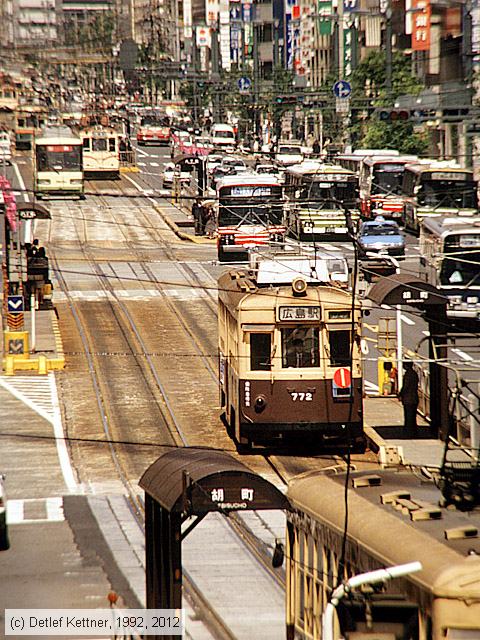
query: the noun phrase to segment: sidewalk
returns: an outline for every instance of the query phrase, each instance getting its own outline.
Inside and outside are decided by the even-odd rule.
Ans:
[[[404,420],[402,403],[394,397],[378,396],[367,396],[364,401],[364,413],[365,429],[370,447],[377,455],[380,463],[384,466],[395,466],[399,464],[430,467],[440,467],[443,458],[444,444],[441,440],[432,437],[427,421],[418,414],[417,419],[418,428],[415,433],[411,433],[403,426]]]

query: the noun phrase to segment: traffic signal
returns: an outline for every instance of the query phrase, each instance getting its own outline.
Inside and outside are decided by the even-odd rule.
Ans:
[[[297,97],[293,95],[280,95],[275,98],[276,103],[280,105],[296,104],[297,102]]]
[[[383,109],[378,111],[378,116],[380,121],[387,122],[408,121],[410,117],[409,111],[404,109],[399,110],[397,109]]]
[[[387,123],[412,121],[414,122],[422,122],[434,119],[437,117],[437,113],[435,109],[408,109],[396,108],[392,109],[382,108],[376,108],[376,114],[379,120]]]

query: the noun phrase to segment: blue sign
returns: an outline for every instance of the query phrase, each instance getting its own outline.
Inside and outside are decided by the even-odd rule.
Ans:
[[[246,77],[242,77],[238,79],[237,84],[238,87],[240,91],[247,91],[251,88],[252,84],[252,82],[250,78]]]
[[[352,89],[350,83],[344,80],[338,80],[333,87],[333,91],[334,95],[338,98],[344,98],[342,99],[348,98],[351,94]]]
[[[23,296],[17,295],[8,296],[7,304],[8,312],[11,313],[19,313],[24,311],[24,303]]]

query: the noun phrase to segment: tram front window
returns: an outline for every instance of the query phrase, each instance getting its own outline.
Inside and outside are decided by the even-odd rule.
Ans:
[[[348,366],[350,363],[350,330],[334,330],[329,332],[330,358],[330,366]]]
[[[467,208],[476,208],[477,204],[476,183],[472,181],[435,180],[422,180],[421,188],[417,196],[419,206],[442,207]]]
[[[81,169],[81,147],[76,145],[49,145],[44,147],[38,147],[36,155],[37,167],[37,171],[77,171]]]
[[[250,369],[253,371],[270,371],[272,366],[271,361],[272,359],[271,334],[267,333],[250,333]]]
[[[107,140],[104,138],[93,138],[92,141],[92,147],[93,151],[102,152],[107,150]]]
[[[282,368],[288,368],[319,367],[319,329],[314,327],[300,326],[293,328],[284,328],[281,330],[282,342]]]

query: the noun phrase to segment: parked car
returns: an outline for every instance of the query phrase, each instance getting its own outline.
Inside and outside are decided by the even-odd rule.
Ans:
[[[278,165],[283,166],[287,166],[300,163],[303,161],[304,157],[301,144],[293,142],[279,142],[277,148],[275,155],[275,160]]]
[[[177,171],[179,179],[181,184],[189,184],[191,179],[191,173],[186,171],[180,171],[180,168],[175,166],[172,162],[165,165],[165,167],[162,176],[162,184],[163,188],[172,186],[174,181],[175,171]]]
[[[357,238],[361,254],[364,258],[368,252],[404,257],[405,253],[405,238],[398,225],[395,221],[385,219],[383,216],[378,216],[373,220],[363,222],[360,226]]]
[[[10,547],[8,535],[8,531],[6,513],[7,502],[4,483],[5,478],[5,474],[0,474],[0,550],[5,550]]]

